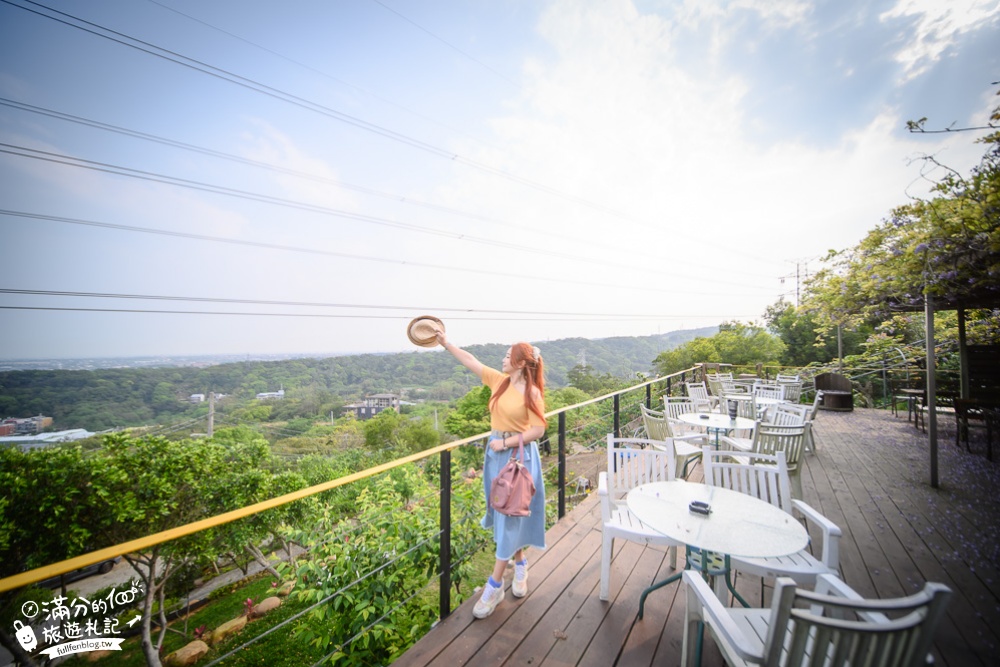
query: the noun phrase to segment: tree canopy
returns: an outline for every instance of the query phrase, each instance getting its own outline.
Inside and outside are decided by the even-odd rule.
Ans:
[[[832,323],[888,320],[894,312],[922,309],[926,296],[931,296],[939,310],[962,308],[996,308],[1000,303],[1000,131],[977,140],[988,147],[979,164],[966,176],[943,166],[932,157],[924,157],[925,163],[945,172],[933,189],[931,199],[918,199],[898,207],[855,247],[828,256],[829,266],[815,275],[807,285],[806,304],[819,320]],[[999,106],[992,116],[992,120],[1000,119]]]
[[[657,371],[662,375],[674,373],[702,362],[714,363],[723,362],[738,365],[761,363],[776,363],[785,351],[785,345],[780,338],[769,333],[760,325],[735,322],[727,322],[720,325],[718,333],[710,338],[699,337],[674,349],[663,352],[653,361]]]

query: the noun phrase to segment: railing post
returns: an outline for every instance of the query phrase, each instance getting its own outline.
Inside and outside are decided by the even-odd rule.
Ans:
[[[566,511],[566,413],[561,411],[558,415],[558,472],[559,476],[558,497],[558,518],[564,518]]]
[[[440,465],[440,542],[439,555],[441,572],[440,577],[439,616],[442,620],[450,615],[451,551],[451,450],[445,450],[441,452]]]
[[[647,409],[652,409],[651,396],[651,384],[647,384],[645,388],[646,392],[646,405]]]
[[[613,430],[615,439],[620,437],[620,396],[617,392],[613,397],[613,423],[614,425]]]

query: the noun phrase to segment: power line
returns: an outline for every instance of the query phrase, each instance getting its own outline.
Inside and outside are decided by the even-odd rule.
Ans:
[[[521,231],[527,231],[556,239],[564,238],[557,234],[478,214],[378,190],[280,166],[172,139],[25,103],[0,97],[0,104],[12,108],[131,137],[268,170],[335,186],[368,195],[442,212],[472,220],[476,220]],[[600,248],[605,252],[610,248],[605,240],[597,241],[577,237],[577,240]],[[700,267],[697,263],[673,258],[670,264]],[[758,274],[742,274],[754,277],[771,277]],[[633,250],[618,246],[617,249],[624,252]]]
[[[627,264],[579,256],[534,246],[525,246],[460,232],[455,232],[308,203],[234,188],[96,161],[63,154],[0,142],[0,152],[22,157],[176,186],[264,203],[381,226],[423,234],[552,257],[601,265],[619,269],[637,270],[672,278],[682,277],[633,263]],[[739,284],[712,278],[702,278],[702,282],[712,282],[727,285]]]
[[[300,171],[160,136],[102,122],[5,98],[0,97],[0,105],[83,125],[119,134],[239,163],[335,186],[373,196],[413,205],[425,207],[434,210],[494,224],[501,224],[524,230],[528,228],[494,218],[431,203],[397,194],[383,192],[376,189],[350,183],[327,177]]]
[[[70,20],[66,20],[15,3],[10,0],[0,0],[4,3],[49,19],[211,76],[289,103],[432,154],[494,175],[535,190],[573,202],[629,221],[644,227],[654,227],[643,220],[601,204],[559,190],[544,184],[468,158],[417,139],[256,81],[181,54],[30,0],[24,1]],[[694,241],[699,240],[679,232],[678,235]],[[746,250],[735,251],[747,256]],[[770,263],[770,259],[758,258]],[[716,247],[725,247],[717,243]]]
[[[93,312],[147,314],[170,314],[228,316],[315,318],[350,319],[363,319],[380,320],[391,319],[404,321],[411,319],[412,315],[371,315],[349,314],[306,313],[256,312],[181,310],[132,309],[69,307],[11,306],[0,305],[0,309],[7,310],[67,312]],[[665,320],[674,320],[689,317],[731,317],[731,315],[651,315],[636,317],[568,317],[564,318],[544,317],[453,317],[452,320],[473,321],[499,321],[560,322],[611,322]]]
[[[427,29],[401,13],[385,4],[379,0],[372,0],[372,1],[439,41],[458,53],[473,61],[513,86],[520,89],[519,84],[475,57],[469,54],[443,38]]]
[[[523,272],[515,274],[481,268],[468,268],[449,265],[409,260],[396,260],[388,258],[347,253],[342,252],[220,237],[153,228],[149,228],[86,220],[37,213],[0,209],[1,215],[87,226],[139,233],[143,233],[227,244],[333,257],[356,260],[486,275],[509,278],[513,276],[529,280],[592,287],[611,288],[654,292],[664,294],[675,294],[668,290],[643,284],[622,285],[605,281],[598,282],[529,274]],[[713,296],[718,293],[687,291],[688,294],[707,296]]]
[[[658,319],[663,316],[640,313],[608,313],[481,309],[459,308],[432,306],[401,306],[366,304],[352,304],[271,300],[241,299],[217,297],[201,297],[87,292],[73,291],[43,290],[0,288],[0,294],[94,298],[179,301],[236,304],[275,305],[302,307],[343,308],[387,310],[405,310],[411,314],[395,316],[408,318],[415,312],[487,313],[511,315],[532,315],[562,317],[572,317],[577,316],[603,318],[654,318]],[[678,315],[673,317],[695,317],[692,315]],[[716,315],[701,315],[708,318]]]
[[[446,123],[436,120],[398,103],[383,97],[363,87],[341,79],[326,72],[257,43],[242,36],[169,6],[155,0],[146,1],[244,43],[337,83],[372,97],[380,102],[393,106],[427,122],[434,124],[467,137],[483,145],[495,147],[480,138],[458,129]]]

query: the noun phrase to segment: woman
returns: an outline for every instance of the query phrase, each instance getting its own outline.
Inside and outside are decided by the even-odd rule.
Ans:
[[[527,343],[515,343],[508,351],[502,362],[502,372],[484,365],[471,354],[448,342],[444,333],[437,330],[436,336],[439,343],[493,391],[489,405],[492,433],[486,449],[483,478],[488,510],[482,521],[483,528],[492,529],[496,545],[495,566],[473,611],[475,618],[488,617],[504,598],[503,576],[510,558],[515,560],[514,577],[511,587],[514,597],[526,596],[528,571],[524,548],[530,546],[545,549],[545,506],[543,477],[537,439],[545,433],[543,361],[539,350]],[[536,489],[530,505],[530,516],[510,517],[495,511],[489,505],[489,493],[493,479],[517,450],[521,438],[524,442],[525,465],[532,474]]]

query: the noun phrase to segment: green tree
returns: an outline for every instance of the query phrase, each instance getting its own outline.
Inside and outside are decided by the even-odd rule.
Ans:
[[[465,438],[490,430],[490,425],[488,404],[491,397],[491,391],[489,387],[481,386],[470,390],[456,402],[455,408],[448,414],[445,420],[445,427],[448,432],[460,438]]]
[[[585,392],[591,396],[598,396],[613,392],[624,387],[628,384],[628,380],[615,376],[608,372],[601,374],[596,374],[592,367],[583,366],[578,364],[571,369],[568,374],[569,381],[572,386]]]
[[[370,450],[376,451],[388,448],[395,448],[399,443],[397,432],[403,418],[395,410],[387,409],[380,412],[372,418],[364,422],[363,427],[366,447]]]
[[[808,281],[805,301],[809,308],[822,315],[823,323],[880,322],[902,309],[919,309],[928,295],[940,304],[993,307],[1000,298],[1000,132],[993,132],[977,141],[988,146],[979,164],[966,176],[940,165],[932,156],[924,158],[928,165],[942,169],[946,175],[934,186],[932,199],[919,200],[897,207],[854,248],[830,253],[827,266]],[[993,119],[1000,117],[999,106],[992,114]]]
[[[106,511],[104,503],[88,495],[88,487],[95,467],[78,446],[35,449],[23,451],[16,447],[0,448],[0,489],[4,490],[0,502],[0,577],[10,576],[110,545],[94,534],[93,527],[102,520]],[[24,665],[36,664],[4,630],[0,630],[0,643]],[[6,610],[18,591],[10,591],[0,595],[0,609]]]
[[[820,325],[812,314],[801,308],[797,308],[783,299],[767,307],[764,318],[770,330],[776,334],[785,345],[785,350],[780,359],[783,366],[805,366],[811,363],[826,363],[838,357],[838,343],[836,337],[827,335],[828,328]],[[841,332],[844,356],[858,354],[867,336],[872,333],[871,326],[861,325],[860,327]]]
[[[427,418],[419,418],[415,419],[405,419],[400,429],[399,439],[407,452],[416,452],[426,450],[441,444],[440,434],[435,429],[432,421]]]
[[[654,361],[654,366],[661,375],[672,374],[690,367],[699,362],[714,363],[722,362],[737,365],[776,362],[784,352],[785,346],[781,339],[769,333],[760,325],[728,322],[720,325],[718,333],[710,338],[697,338],[674,349],[661,353]]]

